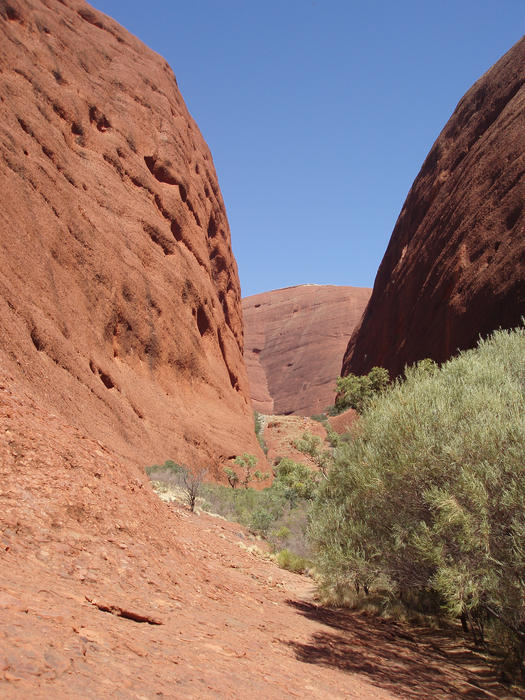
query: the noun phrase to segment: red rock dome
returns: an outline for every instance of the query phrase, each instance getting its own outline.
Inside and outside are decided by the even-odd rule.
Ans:
[[[354,332],[344,358],[343,373],[367,373],[373,365],[385,366],[394,375],[401,374],[405,365],[427,357],[443,362],[458,350],[473,347],[479,338],[500,327],[516,327],[525,313],[525,37],[499,60],[463,97],[429,153],[407,197],[376,278],[372,295],[360,325]]]
[[[167,458],[215,465],[221,458],[257,450],[244,361],[239,279],[231,249],[229,227],[210,152],[181,98],[174,74],[166,62],[111,19],[78,0],[48,3],[43,0],[10,0],[0,6],[0,179],[2,195],[0,222],[0,360],[15,377],[24,380],[32,397],[123,456],[144,465]]]
[[[353,329],[359,321],[371,293],[371,289],[324,285],[301,285],[243,298],[242,302],[245,327],[245,358],[250,382],[252,401],[255,409],[263,413],[313,415],[321,413],[334,401],[336,380],[340,373],[340,359]]]

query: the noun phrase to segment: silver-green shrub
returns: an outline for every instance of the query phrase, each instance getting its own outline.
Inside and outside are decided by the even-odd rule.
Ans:
[[[385,390],[389,383],[389,374],[387,370],[377,366],[372,368],[368,374],[360,376],[352,374],[337,378],[336,389],[338,395],[336,399],[335,407],[329,412],[333,415],[341,412],[349,408],[353,408],[361,414],[374,396]]]
[[[368,403],[356,429],[354,440],[338,447],[334,467],[321,487],[311,516],[310,533],[325,586],[336,592],[378,588],[401,600],[432,599],[450,616],[461,616],[482,634],[485,623],[511,639],[514,652],[522,657],[525,649],[525,329],[499,331],[479,343],[477,349],[463,352],[439,368],[425,363],[407,369],[405,381],[398,381]]]

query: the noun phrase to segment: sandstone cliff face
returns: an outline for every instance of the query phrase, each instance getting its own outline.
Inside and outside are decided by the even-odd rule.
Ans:
[[[254,436],[248,385],[242,358],[243,336],[239,282],[230,244],[229,228],[210,152],[183,102],[169,64],[110,19],[79,0],[9,0],[0,5],[0,315],[0,357],[7,370],[26,382],[33,398],[124,457],[144,465],[168,458],[215,467],[219,459],[247,451],[260,453]]]
[[[372,290],[365,288],[312,285],[302,285],[256,295],[243,299],[242,304],[245,327],[245,357],[254,408],[264,414],[285,414],[316,415],[333,403],[335,382],[340,373],[340,359],[353,329],[359,321]]]
[[[466,93],[428,155],[407,197],[376,278],[372,296],[361,323],[352,337],[343,361],[343,373],[366,373],[375,365],[387,367],[393,375],[399,375],[405,365],[426,357],[443,362],[458,350],[474,346],[480,334],[486,335],[497,327],[516,327],[525,311],[525,222],[523,209],[525,196],[525,40],[523,38]]]

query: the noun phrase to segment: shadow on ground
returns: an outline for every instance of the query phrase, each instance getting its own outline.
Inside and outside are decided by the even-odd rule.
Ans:
[[[304,616],[321,624],[328,629],[313,635],[310,643],[288,642],[300,661],[338,669],[343,672],[366,675],[369,681],[402,697],[411,698],[459,698],[482,699],[525,698],[523,689],[510,689],[499,682],[497,673],[463,637],[452,630],[436,630],[425,628],[411,628],[395,621],[353,611],[320,607],[308,602],[288,600],[288,604]]]

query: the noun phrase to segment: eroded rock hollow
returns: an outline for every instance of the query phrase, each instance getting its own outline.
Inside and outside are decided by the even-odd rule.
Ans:
[[[243,332],[237,267],[231,250],[229,227],[210,152],[183,101],[170,65],[112,20],[80,0],[10,0],[0,4],[0,190],[0,360],[8,372],[26,384],[30,396],[121,456],[143,465],[168,458],[215,468],[222,459],[245,451],[258,452],[243,360]]]

